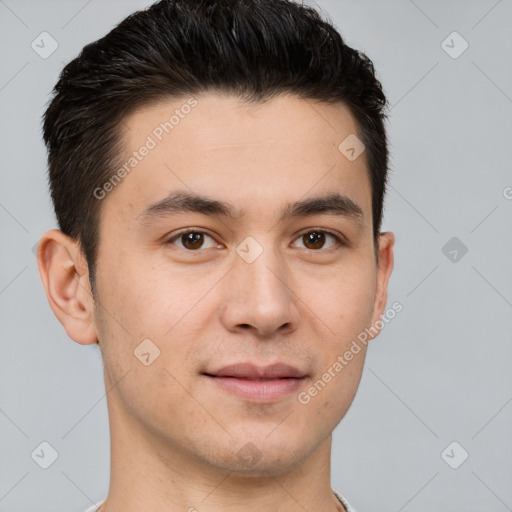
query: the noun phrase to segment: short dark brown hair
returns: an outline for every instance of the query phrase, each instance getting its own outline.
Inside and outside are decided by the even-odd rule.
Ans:
[[[363,53],[347,46],[333,24],[312,8],[287,0],[162,0],[145,10],[132,14],[101,39],[85,46],[80,54],[63,69],[44,117],[44,138],[47,148],[51,194],[60,230],[79,242],[87,260],[93,289],[95,264],[99,240],[99,202],[92,192],[107,181],[119,163],[121,151],[121,123],[125,117],[136,109],[155,100],[193,95],[208,91],[227,92],[249,102],[262,102],[282,93],[329,103],[343,103],[349,107],[356,120],[365,146],[372,191],[373,232],[375,244],[380,230],[388,167],[388,149],[384,123],[386,99],[371,62]]]

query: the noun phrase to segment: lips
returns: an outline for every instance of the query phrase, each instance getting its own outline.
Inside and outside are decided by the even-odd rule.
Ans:
[[[279,363],[263,367],[259,367],[251,364],[242,363],[227,366],[202,374],[217,388],[250,402],[261,403],[275,403],[285,398],[298,390],[307,378],[305,373],[290,365]]]
[[[297,368],[282,363],[278,363],[264,367],[260,367],[250,364],[241,363],[227,366],[205,374],[214,377],[218,377],[233,378],[249,380],[270,380],[290,378],[302,378],[307,376]]]

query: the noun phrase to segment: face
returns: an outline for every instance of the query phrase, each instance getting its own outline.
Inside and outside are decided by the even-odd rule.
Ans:
[[[332,369],[364,329],[372,325],[384,311],[391,262],[392,234],[380,238],[381,263],[377,265],[372,235],[371,190],[364,152],[353,161],[337,149],[344,138],[359,132],[348,109],[282,95],[264,104],[244,105],[231,96],[205,94],[194,98],[163,102],[139,110],[125,120],[123,164],[128,168],[99,201],[101,232],[96,277],[96,307],[93,320],[104,360],[106,380],[117,384],[108,396],[111,422],[125,421],[166,449],[216,468],[251,473],[278,473],[310,456],[328,437],[349,408],[358,387],[366,352],[365,346],[339,371]],[[316,393],[307,391],[320,380]],[[176,110],[172,125],[164,124]]]

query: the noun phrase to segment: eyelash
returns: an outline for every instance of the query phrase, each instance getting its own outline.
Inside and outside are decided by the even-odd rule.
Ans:
[[[346,240],[339,235],[331,231],[320,228],[309,228],[308,230],[301,233],[294,239],[297,240],[310,233],[315,233],[329,235],[334,238],[336,242],[336,246],[328,249],[312,249],[304,248],[307,250],[313,252],[327,252],[348,246]],[[188,229],[175,234],[165,242],[167,245],[171,245],[182,236],[190,233],[201,234],[205,235],[215,240],[214,237],[206,232],[199,229],[192,229],[188,228]],[[191,253],[200,252],[206,249],[201,249],[193,250],[179,247],[180,250]]]

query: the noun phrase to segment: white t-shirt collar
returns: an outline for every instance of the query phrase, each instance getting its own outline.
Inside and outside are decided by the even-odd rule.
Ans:
[[[356,512],[355,510],[341,494],[334,492],[335,495],[344,506],[346,510],[346,512]],[[106,501],[104,500],[90,507],[83,512],[97,512],[99,508]]]

